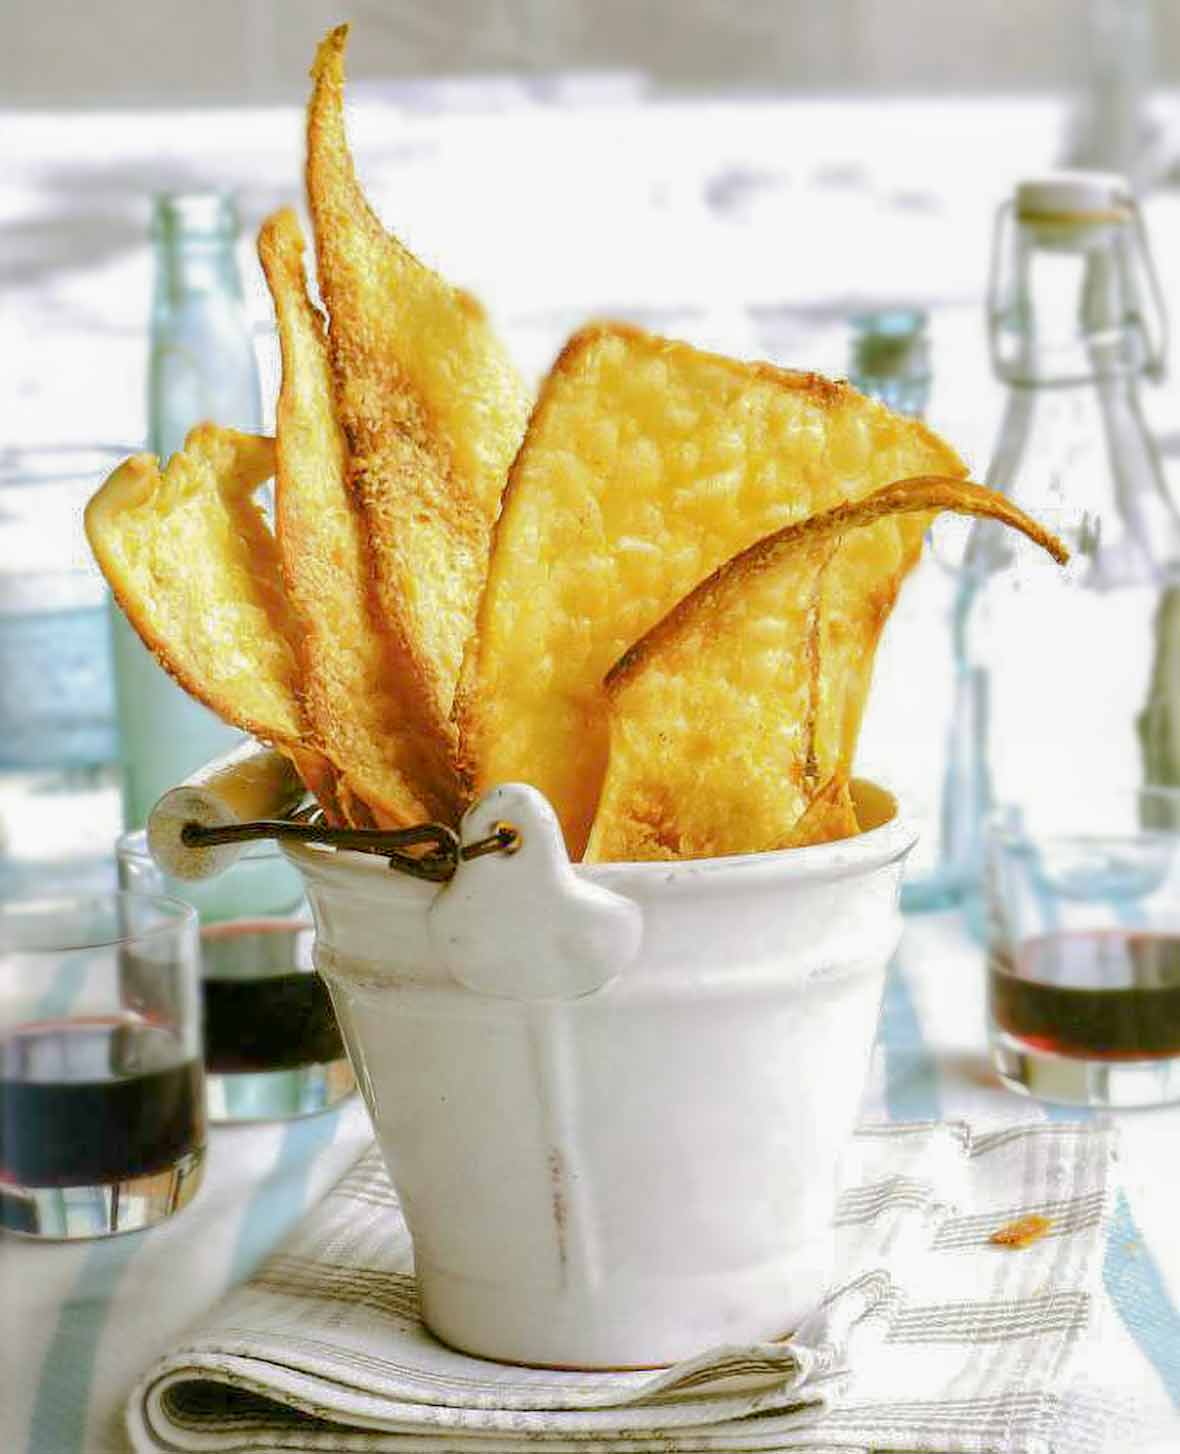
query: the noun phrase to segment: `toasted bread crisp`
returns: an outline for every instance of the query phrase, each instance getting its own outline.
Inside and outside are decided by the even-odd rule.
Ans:
[[[849,781],[841,777],[834,777],[820,788],[801,817],[783,839],[769,846],[778,849],[797,847],[829,842],[855,836],[860,830]]]
[[[382,227],[360,189],[346,139],[343,112],[343,63],[347,26],[340,26],[322,41],[313,70],[314,87],[308,110],[307,188],[314,227],[320,289],[330,317],[329,340],[338,416],[349,450],[349,485],[361,509],[372,562],[376,597],[393,656],[389,682],[397,697],[405,732],[419,740],[431,735],[455,757],[451,711],[460,665],[486,571],[489,537],[508,470],[526,429],[529,395],[476,301],[432,272]],[[432,782],[424,788],[435,798],[453,796],[455,784]]]
[[[300,229],[294,213],[285,209],[264,222],[258,241],[259,254],[275,306],[282,356],[282,382],[278,405],[276,519],[283,578],[302,631],[299,643],[304,706],[316,739],[339,773],[337,792],[345,816],[358,827],[374,821],[393,827],[457,816],[457,802],[437,789],[448,779],[434,737],[416,742],[402,717],[390,670],[388,644],[374,622],[366,550],[360,518],[347,489],[347,448],[336,420],[323,319],[308,297]]]
[[[607,708],[601,680],[619,656],[719,564],[767,533],[910,474],[965,474],[959,457],[924,426],[821,376],[725,359],[621,325],[598,325],[574,335],[548,377],[512,472],[496,532],[487,585],[457,704],[463,766],[469,791],[475,795],[504,780],[526,780],[545,792],[562,822],[571,856],[581,856],[599,798],[607,756]]]
[[[274,440],[204,424],[193,429],[162,475],[154,455],[131,456],[111,474],[86,507],[85,524],[89,543],[117,601],[149,649],[184,689],[241,730],[276,744],[301,744],[306,733],[298,699],[298,626],[284,599],[275,542],[252,495],[274,472]]]
[[[1061,561],[1067,557],[1064,547],[1004,497],[977,485],[951,478],[927,477],[900,482],[769,535],[714,572],[619,660],[606,681],[611,708],[609,768],[586,857],[591,861],[711,857],[799,844],[798,830],[826,791],[839,797],[850,776],[849,744],[839,738],[843,717],[822,711],[821,684],[830,684],[838,701],[842,691],[823,655],[819,620],[826,573],[837,560],[844,536],[889,516],[951,509],[994,518],[1025,533]],[[859,582],[859,590],[877,597],[882,589],[875,568]],[[876,610],[867,614],[845,599],[847,618],[876,622]],[[856,592],[858,582],[850,576],[840,582],[842,599]],[[827,809],[818,814],[820,832],[831,833]],[[833,772],[821,776],[819,762],[831,760]]]
[[[933,520],[934,514],[889,514],[842,538],[824,572],[821,601],[819,654],[823,665],[816,705],[817,718],[814,745],[818,774],[846,778],[854,758],[870,686],[877,647],[903,581],[920,557],[923,539]]]
[[[1008,1223],[996,1230],[988,1239],[991,1244],[1008,1248],[1012,1250],[1021,1250],[1044,1238],[1053,1228],[1052,1220],[1040,1214],[1028,1214]]]

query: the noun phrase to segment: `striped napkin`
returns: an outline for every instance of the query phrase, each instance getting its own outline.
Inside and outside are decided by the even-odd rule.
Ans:
[[[837,1214],[839,1284],[789,1341],[714,1348],[665,1371],[587,1374],[505,1366],[454,1352],[433,1339],[419,1320],[408,1233],[376,1149],[365,1154],[279,1251],[141,1379],[128,1404],[128,1430],[137,1451],[219,1450],[498,1451],[549,1450],[892,1450],[1016,1454],[1103,1449],[1111,1422],[1125,1416],[1075,1375],[1076,1353],[1095,1332],[1106,1224],[1112,1195],[1113,1132],[1091,1125],[1030,1123],[977,1135],[962,1123],[864,1126],[850,1147]],[[1018,1250],[991,1242],[997,1229],[1034,1212],[1050,1221],[1045,1236]]]

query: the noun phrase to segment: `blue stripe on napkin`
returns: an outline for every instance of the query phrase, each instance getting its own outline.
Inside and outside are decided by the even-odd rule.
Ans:
[[[1180,1410],[1180,1314],[1172,1302],[1164,1278],[1137,1225],[1124,1191],[1119,1192],[1113,1209],[1103,1267],[1105,1290],[1130,1336],[1158,1374],[1174,1406]],[[1094,1111],[1088,1107],[1042,1103],[1042,1108],[1050,1122],[1075,1122],[1093,1119]]]
[[[255,1191],[244,1214],[231,1263],[229,1278],[232,1286],[248,1277],[264,1256],[293,1229],[307,1209],[307,1184],[314,1160],[335,1138],[339,1117],[339,1107],[288,1123],[285,1128],[275,1165]]]
[[[92,1379],[98,1346],[118,1282],[140,1245],[141,1234],[128,1233],[91,1244],[73,1289],[59,1310],[57,1324],[43,1362],[38,1389],[30,1421],[27,1454],[81,1454],[84,1445]]]
[[[1119,1191],[1113,1212],[1103,1269],[1103,1278],[1107,1292],[1136,1343],[1155,1368],[1175,1407],[1180,1410],[1180,1316],[1169,1295],[1160,1268],[1150,1252],[1135,1222],[1125,1194]]]
[[[889,966],[882,1006],[879,1036],[885,1071],[885,1099],[888,1118],[892,1121],[936,1121],[942,1119],[936,1063],[926,1046],[919,1017],[914,1004],[907,977],[901,963],[901,954],[896,954]]]
[[[1136,1224],[1126,1194],[1120,1191],[1114,1208],[1103,1270],[1105,1288],[1133,1339],[1156,1370],[1175,1407],[1180,1410],[1180,1315],[1171,1299],[1161,1271]],[[1131,929],[1144,921],[1140,902],[1133,897],[1111,898],[1112,909],[1120,923]]]

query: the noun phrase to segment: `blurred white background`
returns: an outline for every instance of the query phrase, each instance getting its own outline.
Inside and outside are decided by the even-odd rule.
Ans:
[[[9,105],[121,105],[293,100],[301,96],[310,50],[324,28],[351,19],[366,38],[352,61],[356,77],[381,80],[482,73],[624,68],[642,71],[661,87],[678,90],[877,93],[1057,90],[1081,82],[1087,67],[1089,0],[754,0],[370,0],[140,0],[65,3],[61,0],[3,0],[4,45],[0,55],[0,91]],[[1152,24],[1154,63],[1159,79],[1180,74],[1180,8],[1169,0],[1144,0],[1123,9],[1146,11]]]
[[[0,444],[103,439],[139,445],[144,435],[144,367],[152,266],[146,228],[153,191],[208,186],[235,189],[243,220],[242,264],[270,393],[274,387],[269,305],[252,252],[253,233],[268,209],[301,199],[302,108],[315,42],[332,22],[351,19],[349,118],[362,177],[385,221],[428,260],[484,298],[529,373],[540,374],[567,333],[589,315],[617,314],[704,344],[840,373],[847,367],[848,313],[872,304],[917,304],[931,311],[935,384],[930,416],[982,465],[1000,403],[986,364],[980,316],[993,210],[1017,175],[1068,160],[1127,167],[1150,195],[1147,210],[1170,299],[1180,296],[1180,217],[1170,184],[1180,146],[1180,7],[1161,0],[1024,0],[1017,4],[938,0],[322,0],[126,0],[98,5],[49,0],[0,0]],[[1168,389],[1156,401],[1164,434],[1173,412]]]

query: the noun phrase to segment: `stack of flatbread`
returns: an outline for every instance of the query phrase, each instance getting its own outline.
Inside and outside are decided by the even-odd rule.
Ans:
[[[163,470],[152,455],[131,457],[103,485],[86,512],[90,543],[126,615],[174,678],[226,720],[287,753],[330,820],[361,827],[456,821],[468,802],[501,781],[530,781],[550,798],[574,858],[681,858],[754,851],[842,837],[857,830],[848,784],[877,639],[934,512],[946,507],[996,515],[1048,541],[999,497],[963,482],[965,466],[929,429],[818,375],[736,362],[618,324],[593,324],[572,337],[533,400],[477,301],[423,264],[384,228],[363,195],[345,134],[343,71],[347,27],[337,28],[319,46],[307,116],[307,185],[321,312],[309,295],[300,225],[288,209],[264,223],[257,244],[277,315],[283,370],[274,441],[201,424]],[[276,482],[273,531],[255,493],[272,475]]]

